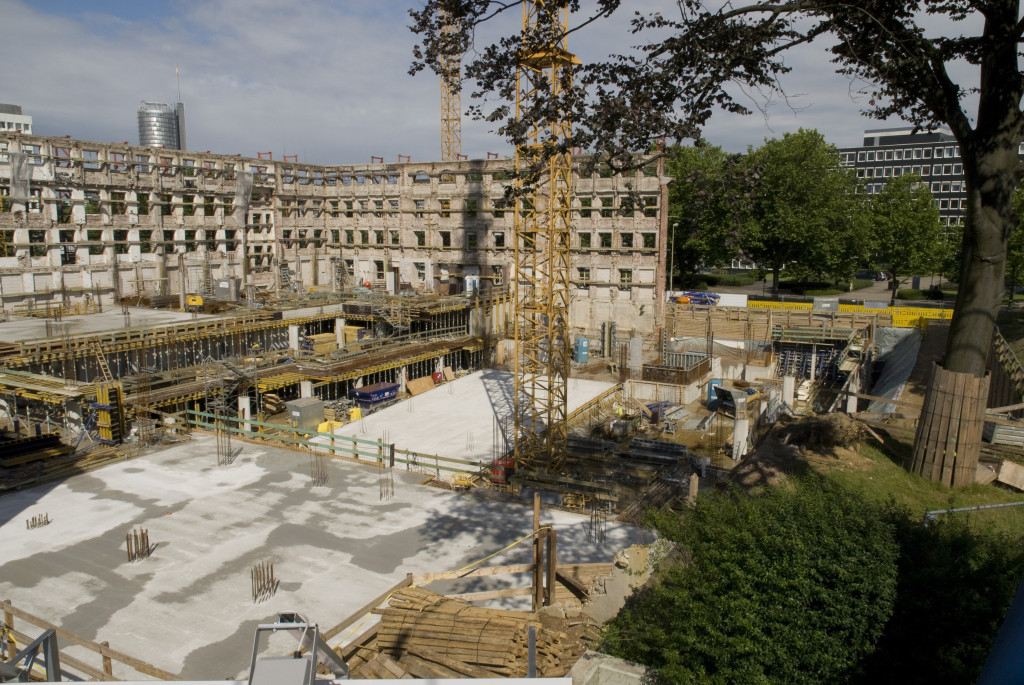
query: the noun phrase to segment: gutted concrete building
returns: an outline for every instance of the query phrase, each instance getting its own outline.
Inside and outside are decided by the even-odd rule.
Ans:
[[[366,283],[393,291],[450,294],[507,286],[514,255],[514,210],[504,201],[513,163],[508,159],[322,166],[285,161],[14,134],[0,134],[0,307],[7,309],[71,305],[94,298],[103,304],[130,298],[180,298],[183,305],[186,293],[209,292],[217,279],[237,278],[242,293],[349,289]],[[663,296],[667,185],[662,166],[654,164],[626,175],[599,168],[575,175],[572,327],[592,331],[605,321],[615,320],[621,329],[649,332]]]

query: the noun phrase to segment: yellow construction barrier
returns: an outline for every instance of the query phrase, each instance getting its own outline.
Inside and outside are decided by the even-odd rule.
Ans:
[[[894,327],[910,327],[925,328],[927,320],[951,320],[953,313],[953,309],[940,309],[920,307],[905,307],[868,308],[863,305],[847,304],[839,304],[838,312],[874,314],[882,316],[891,316]],[[780,302],[748,299],[748,309],[765,309],[806,311],[813,309],[813,304],[808,302]]]

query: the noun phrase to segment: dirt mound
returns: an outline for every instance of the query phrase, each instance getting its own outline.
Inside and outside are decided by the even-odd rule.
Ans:
[[[852,447],[865,439],[867,433],[862,424],[843,413],[834,413],[819,416],[803,417],[796,419],[781,420],[776,430],[778,438],[782,444],[802,446],[819,451],[833,450],[838,447]]]
[[[782,419],[761,442],[756,451],[732,470],[731,481],[747,490],[780,483],[789,475],[801,473],[810,468],[821,471],[833,469],[859,469],[868,467],[872,461],[855,451],[868,433],[860,423],[844,414],[830,414],[821,416]]]

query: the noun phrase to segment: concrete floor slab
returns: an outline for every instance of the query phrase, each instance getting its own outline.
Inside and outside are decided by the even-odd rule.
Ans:
[[[247,669],[255,624],[270,621],[283,611],[297,611],[325,629],[337,623],[408,574],[453,570],[494,552],[530,532],[531,514],[527,507],[421,486],[422,475],[394,470],[394,497],[381,502],[379,473],[374,468],[328,459],[329,486],[311,486],[308,454],[244,443],[233,464],[217,468],[214,438],[196,433],[189,442],[48,485],[0,497],[0,598],[89,639],[110,641],[111,646],[188,679],[217,679],[237,676]],[[588,517],[561,512],[543,512],[543,522],[554,524],[559,533],[559,558],[564,563],[611,560],[616,551],[631,544],[650,541],[642,530],[611,523],[601,545],[587,540]],[[249,573],[254,563],[273,562],[280,585],[273,599],[253,603]],[[155,549],[150,559],[128,563],[124,535],[135,527],[147,528]],[[487,566],[528,562],[530,547],[524,543],[488,561]],[[53,523],[28,531],[23,520],[48,512]],[[496,587],[496,579],[476,579],[465,591]],[[98,666],[98,657],[74,647],[69,653]],[[139,676],[115,665],[116,676],[133,679]]]
[[[214,315],[197,314],[171,310],[162,310],[138,307],[129,307],[127,321],[120,307],[110,307],[101,312],[84,315],[63,316],[59,323],[64,324],[71,335],[82,335],[103,333],[125,328],[167,325],[191,321],[195,318],[200,319],[219,318]],[[14,343],[48,338],[46,326],[48,319],[29,317],[13,317],[8,321],[0,322],[0,341]]]
[[[388,441],[400,449],[482,463],[491,463],[494,458],[495,419],[513,415],[514,375],[510,372],[489,369],[478,371],[386,408],[335,430],[335,434],[378,441],[386,432]],[[609,382],[570,378],[567,389],[567,409],[569,413],[615,385]]]

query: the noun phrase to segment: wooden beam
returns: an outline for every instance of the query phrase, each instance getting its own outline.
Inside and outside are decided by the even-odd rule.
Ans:
[[[108,673],[89,665],[62,652],[59,657],[62,668],[66,665],[90,678],[100,681],[119,681],[119,679]],[[23,644],[27,645],[34,639],[18,631],[11,629],[9,632],[9,639],[21,640]],[[105,663],[110,657],[104,657]],[[16,649],[12,656],[16,653]]]
[[[588,592],[586,586],[584,585],[574,577],[566,574],[559,570],[555,574],[556,579],[571,591],[580,601],[585,601],[588,597]]]
[[[322,640],[327,641],[336,636],[347,627],[360,619],[390,597],[395,591],[409,586],[413,584],[413,578],[412,574],[407,574],[405,578],[400,581],[369,603],[359,609],[341,622],[321,634]]]
[[[109,648],[65,630],[45,620],[27,612],[16,608],[8,600],[0,602],[0,606],[5,612],[22,619],[37,627],[44,629],[54,629],[58,637],[67,642],[78,645],[131,667],[140,673],[153,676],[160,680],[181,680],[180,676],[171,673],[120,651]]]
[[[986,412],[989,414],[997,414],[1006,413],[1017,410],[1024,409],[1024,402],[1016,404],[992,408],[987,409]]]
[[[524,573],[533,570],[533,564],[520,564],[515,565],[469,569],[453,573],[451,572],[431,573],[413,576],[412,584],[417,585],[427,584],[440,579],[456,579],[474,577]]]
[[[447,595],[445,596],[452,599],[459,599],[467,601],[478,601],[511,597],[525,596],[529,596],[533,594],[533,588],[528,586],[523,587],[509,588],[497,590]]]

